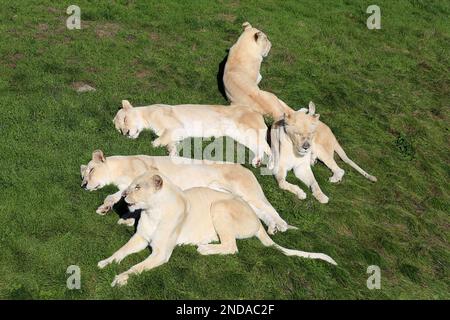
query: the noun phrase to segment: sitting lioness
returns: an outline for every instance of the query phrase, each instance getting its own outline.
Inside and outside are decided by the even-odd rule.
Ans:
[[[180,157],[136,155],[138,156],[117,156],[105,157],[101,150],[95,150],[92,155],[92,160],[86,165],[81,165],[82,188],[90,191],[97,190],[109,184],[117,186],[119,191],[106,197],[103,204],[97,209],[97,213],[103,215],[110,211],[115,204],[120,201],[122,193],[134,179],[148,170],[156,168],[163,174],[170,178],[172,182],[183,190],[194,187],[207,187],[236,194],[249,203],[263,222],[268,225],[268,232],[272,234],[277,231],[285,231],[290,227],[279,215],[266,198],[257,180],[251,171],[238,164],[223,162],[216,162],[205,160],[199,160]],[[119,220],[119,223],[132,224],[135,222]]]
[[[191,104],[174,106],[159,104],[141,107],[134,107],[126,100],[122,100],[122,109],[118,111],[113,121],[116,129],[124,135],[134,139],[138,137],[142,130],[151,129],[159,137],[153,141],[153,147],[167,146],[171,155],[177,155],[177,144],[184,139],[190,137],[219,137],[228,136],[250,149],[255,155],[251,163],[255,167],[260,166],[265,152],[271,158],[271,148],[266,141],[267,127],[261,114],[242,106],[196,105]]]
[[[330,128],[319,120],[319,114],[315,114],[315,104],[310,101],[308,113],[306,109],[302,109],[281,119],[272,126],[271,135],[273,159],[275,163],[273,164],[275,176],[281,188],[292,192],[298,194],[299,190],[298,186],[288,183],[285,179],[286,175],[289,170],[294,169],[295,174],[298,178],[303,179],[306,158],[312,166],[317,158],[332,170],[333,176],[329,178],[330,182],[339,182],[342,178],[344,174],[344,170],[340,169],[334,159],[334,152],[338,153],[342,160],[354,168],[365,177],[371,181],[377,181],[376,177],[370,175],[349,159],[333,134]],[[299,170],[299,166],[303,166],[303,170]]]
[[[238,196],[201,187],[183,191],[162,174],[155,171],[150,170],[133,181],[123,194],[125,200],[132,210],[142,209],[141,217],[138,223],[137,231],[127,243],[110,257],[97,263],[100,269],[114,262],[120,263],[127,255],[138,252],[150,245],[152,249],[152,253],[148,258],[115,277],[112,286],[126,284],[130,275],[137,274],[156,267],[168,262],[173,251],[176,246],[189,244],[197,246],[197,251],[202,255],[219,254],[232,254],[237,253],[236,239],[249,238],[255,236],[266,246],[272,246],[289,256],[296,256],[314,259],[320,259],[336,265],[335,261],[330,257],[322,253],[312,253],[284,248],[274,243],[266,232],[252,208]],[[219,244],[210,244],[219,240]]]
[[[258,85],[262,78],[260,72],[260,68],[263,58],[267,56],[271,48],[271,43],[266,35],[258,29],[254,28],[247,22],[243,23],[244,31],[234,45],[230,48],[227,61],[224,70],[223,80],[226,94],[231,103],[247,106],[264,115],[270,115],[276,120],[284,114],[293,112],[293,110],[282,101],[277,98],[274,94],[260,89]]]

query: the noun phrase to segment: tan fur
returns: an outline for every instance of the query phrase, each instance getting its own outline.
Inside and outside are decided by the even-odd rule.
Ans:
[[[134,107],[126,100],[122,100],[122,109],[118,111],[113,121],[117,130],[130,138],[137,138],[142,130],[151,129],[159,137],[153,141],[153,146],[167,146],[171,155],[177,155],[177,144],[184,139],[190,137],[219,137],[228,136],[250,149],[255,155],[252,161],[253,166],[260,166],[265,152],[270,157],[272,152],[266,141],[267,127],[262,116],[257,112],[251,110],[247,107],[240,106],[200,105],[191,104],[174,106],[158,104],[142,107]]]
[[[334,159],[334,153],[336,152],[343,161],[347,163],[369,180],[373,182],[377,181],[376,177],[371,175],[366,172],[350,159],[348,157],[331,130],[327,125],[320,121],[318,121],[319,115],[315,114],[315,106],[312,100],[309,104],[308,114],[300,111],[287,117],[291,127],[295,127],[296,132],[304,136],[308,131],[306,127],[312,123],[317,123],[315,126],[315,132],[311,143],[312,153],[311,163],[314,164],[317,158],[321,161],[333,172],[333,176],[329,178],[330,182],[335,183],[341,181],[345,171],[339,167]],[[295,136],[290,135],[291,140],[294,142]]]
[[[276,119],[284,115],[294,111],[272,93],[260,89],[258,85],[262,78],[260,74],[260,68],[263,58],[267,56],[271,48],[271,43],[265,34],[252,26],[247,22],[243,24],[244,30],[238,40],[230,49],[224,71],[223,80],[227,97],[232,103],[247,106],[264,115],[269,115]]]
[[[125,201],[129,204],[131,209],[141,209],[142,211],[135,235],[120,249],[110,257],[99,262],[98,267],[103,268],[112,263],[122,261],[126,256],[141,251],[150,244],[152,252],[148,258],[115,277],[112,286],[126,284],[130,275],[137,274],[156,267],[167,262],[176,246],[188,244],[196,245],[199,253],[204,255],[219,254],[233,254],[238,251],[236,239],[242,239],[256,236],[266,246],[273,246],[287,255],[294,255],[308,258],[324,260],[333,264],[337,263],[330,257],[321,253],[311,253],[283,248],[272,241],[265,231],[253,209],[238,196],[202,187],[190,189],[183,191],[175,185],[166,177],[158,172],[150,170],[134,180],[124,192]],[[219,244],[210,244],[219,240]]]
[[[318,117],[307,116],[305,112],[297,112],[293,115],[287,116],[281,120],[274,123],[271,130],[271,135],[272,151],[274,163],[272,165],[274,174],[280,188],[296,194],[298,198],[305,199],[307,194],[298,186],[290,183],[286,181],[287,172],[293,169],[295,176],[311,188],[314,197],[321,203],[327,203],[329,199],[322,191],[315,178],[311,168],[311,147],[318,121]]]
[[[260,72],[260,67],[263,60],[270,50],[272,44],[268,41],[257,44],[251,36],[261,31],[254,28],[247,22],[243,25],[244,31],[230,50],[224,73],[224,82],[227,95],[232,103],[237,103],[249,106],[263,114],[269,114],[275,119],[280,119],[285,116],[290,116],[294,115],[294,111],[274,95],[259,89],[258,85],[261,79]],[[332,170],[333,175],[330,179],[331,182],[339,182],[344,174],[344,170],[338,167],[334,159],[334,152],[338,153],[342,160],[349,164],[368,179],[375,182],[377,179],[367,173],[351,160],[347,156],[335,137],[330,128],[323,122],[319,121],[316,128],[311,159],[313,164],[317,158],[323,162]],[[293,192],[303,197],[303,192],[284,184],[284,181],[282,184]],[[291,153],[286,162],[288,162],[297,156]],[[299,112],[307,113],[307,109],[302,109]],[[322,201],[326,202],[324,196]],[[310,109],[315,108],[310,105]],[[314,112],[310,113],[310,115],[314,115]],[[287,152],[291,152],[288,147]]]
[[[82,187],[90,191],[97,190],[109,184],[117,186],[119,191],[106,197],[105,201],[96,211],[100,214],[106,214],[121,198],[122,193],[134,179],[148,170],[157,169],[181,189],[185,190],[194,187],[209,187],[217,190],[226,191],[240,196],[254,209],[257,214],[269,227],[268,233],[287,230],[288,225],[279,215],[266,198],[257,180],[251,171],[238,164],[222,162],[215,162],[204,160],[198,160],[179,157],[166,157],[138,155],[134,156],[117,156],[105,157],[102,151],[98,150],[93,152],[92,160],[86,165],[81,165]]]

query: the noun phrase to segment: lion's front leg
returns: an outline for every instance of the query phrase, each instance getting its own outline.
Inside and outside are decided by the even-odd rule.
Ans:
[[[329,199],[322,191],[315,178],[310,166],[309,162],[308,162],[294,168],[294,175],[309,187],[311,188],[314,197],[321,203],[328,203]]]
[[[104,215],[110,211],[116,203],[120,201],[122,195],[122,191],[119,191],[115,193],[106,197],[102,205],[97,208],[96,213],[101,214],[99,215]]]
[[[297,195],[298,198],[302,200],[306,198],[306,193],[299,187],[286,181],[287,170],[283,167],[280,166],[276,175],[275,176],[279,186],[281,189],[286,190]]]
[[[166,147],[168,151],[170,156],[176,156],[177,154],[177,147],[178,143],[184,138],[175,133],[175,131],[166,129],[167,130],[164,130],[161,136],[156,139],[152,142],[153,147],[165,146]]]
[[[156,249],[152,253],[148,258],[141,262],[135,265],[128,270],[116,276],[111,284],[112,287],[116,286],[121,286],[126,285],[130,275],[139,274],[143,272],[157,267],[167,262],[170,258],[171,252],[164,252]]]
[[[125,257],[131,254],[136,253],[143,250],[148,246],[148,242],[142,237],[139,234],[135,234],[130,240],[110,257],[99,262],[98,267],[102,269],[108,265],[114,262],[120,263]]]

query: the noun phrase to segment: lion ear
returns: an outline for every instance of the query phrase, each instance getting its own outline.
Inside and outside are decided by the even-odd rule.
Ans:
[[[163,180],[161,176],[156,174],[156,175],[153,176],[152,179],[153,184],[156,190],[160,190],[162,188],[163,184]]]
[[[283,114],[283,116],[282,120],[285,125],[290,123],[292,118],[292,116],[289,112],[289,114],[284,113],[286,114]]]
[[[129,101],[127,100],[122,100],[122,108],[125,109],[129,109],[133,108],[133,107]]]
[[[244,29],[245,30],[250,29],[248,28],[252,28],[251,24],[248,22],[244,22],[242,25],[242,26]]]
[[[92,155],[92,160],[95,162],[105,162],[105,160],[106,160],[102,151],[100,150],[95,150]]]
[[[309,112],[307,112],[311,115],[314,115],[315,113],[315,108],[316,108],[315,104],[311,101],[309,103],[308,109],[309,107]]]
[[[254,36],[255,41],[257,42],[258,40],[263,34],[260,30],[259,32],[255,33]]]
[[[85,171],[87,167],[86,165],[81,165],[80,168],[80,172],[82,176]]]

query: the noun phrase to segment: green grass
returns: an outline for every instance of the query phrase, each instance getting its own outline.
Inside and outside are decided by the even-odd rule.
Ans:
[[[367,30],[365,9],[373,2],[361,1],[92,1],[78,0],[82,15],[82,30],[68,30],[65,26],[67,4],[56,4],[52,1],[0,1],[0,130],[2,137],[0,159],[0,298],[68,299],[105,298],[162,299],[232,298],[277,299],[364,299],[449,298],[449,177],[449,15],[449,2],[419,0],[377,1],[382,13],[382,30]],[[80,189],[79,166],[89,160],[92,150],[102,148],[107,155],[164,154],[164,150],[150,147],[150,133],[132,142],[114,131],[111,121],[122,99],[128,99],[135,105],[155,103],[226,103],[217,89],[216,76],[218,65],[241,31],[241,23],[246,20],[266,32],[273,44],[273,50],[263,64],[261,87],[275,93],[292,107],[299,108],[314,100],[323,121],[329,125],[351,158],[380,179],[374,185],[339,160],[346,173],[343,182],[337,185],[327,182],[331,173],[321,163],[313,167],[317,180],[331,201],[326,205],[320,204],[310,195],[303,201],[277,187],[273,177],[259,175],[259,170],[253,170],[270,201],[287,221],[300,229],[276,235],[273,240],[287,247],[326,252],[340,264],[336,267],[320,262],[285,256],[274,249],[266,249],[255,239],[238,241],[239,254],[232,256],[200,256],[193,247],[178,247],[168,264],[129,280],[124,288],[110,288],[113,276],[147,257],[148,252],[142,252],[104,270],[98,270],[95,263],[111,254],[129,239],[132,231],[116,224],[117,215],[99,216],[94,211],[113,187],[90,193]],[[66,268],[73,263],[81,268],[82,290],[66,289]],[[382,290],[368,290],[366,268],[373,264],[380,266],[382,274]],[[94,86],[97,92],[77,94],[71,84],[82,81]]]

